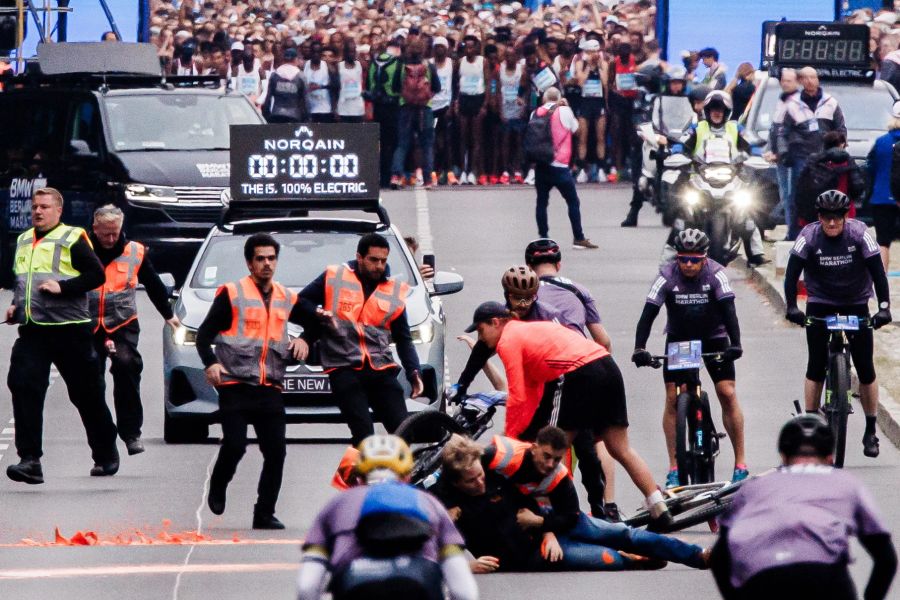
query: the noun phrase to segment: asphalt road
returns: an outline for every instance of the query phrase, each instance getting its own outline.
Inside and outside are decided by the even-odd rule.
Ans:
[[[0,477],[0,597],[21,600],[64,596],[69,600],[127,599],[293,598],[298,545],[316,512],[335,492],[327,484],[345,446],[304,439],[346,435],[342,427],[289,426],[290,443],[278,513],[288,530],[271,534],[249,530],[260,463],[259,452],[251,446],[228,492],[228,509],[222,517],[213,516],[205,506],[205,485],[217,448],[215,440],[200,445],[168,446],[162,442],[161,320],[143,295],[139,301],[143,328],[145,432],[146,454],[124,458],[119,474],[111,478],[89,478],[90,458],[80,423],[60,381],[51,386],[45,409],[45,485],[30,487]],[[619,229],[631,191],[622,186],[582,187],[582,212],[587,235],[601,246],[597,251],[570,250],[571,235],[561,198],[553,196],[550,233],[563,244],[564,274],[589,286],[596,297],[627,383],[632,442],[662,482],[667,464],[660,425],[662,385],[659,371],[637,370],[629,361],[634,331],[666,232],[645,208],[640,229]],[[525,244],[536,236],[531,188],[433,191],[426,197],[408,192],[386,193],[385,201],[393,220],[409,235],[429,220],[438,269],[454,269],[466,277],[465,290],[444,300],[450,333],[462,331],[478,301],[500,298],[499,278],[506,267],[521,262]],[[746,355],[738,364],[738,393],[745,410],[749,467],[759,472],[776,463],[775,438],[801,392],[806,350],[801,330],[787,326],[740,274],[731,269]],[[657,572],[490,575],[477,578],[484,598],[554,598],[564,591],[566,598],[594,598],[601,589],[608,598],[646,598],[655,596],[717,598],[711,575],[672,564]],[[846,465],[872,489],[893,531],[900,529],[900,508],[894,500],[900,475],[900,451],[884,442],[878,460],[865,459],[861,454],[862,417],[851,417],[851,446]],[[156,540],[163,529],[182,544],[108,545],[74,548],[33,546],[21,540],[52,541],[56,527],[68,538],[78,531],[93,531],[103,540],[140,538],[136,531]],[[11,403],[0,401],[0,468],[15,462]],[[640,505],[639,494],[620,469],[617,486],[619,505],[627,511]],[[7,372],[15,329],[0,328],[0,371]],[[451,371],[458,374],[467,356],[460,341],[448,342]],[[863,582],[871,563],[857,546],[853,574]],[[706,546],[715,539],[703,526],[679,535]],[[732,456],[726,439],[718,474],[730,475]],[[190,533],[197,532],[220,543],[190,543]],[[662,319],[658,320],[652,341],[662,351]]]

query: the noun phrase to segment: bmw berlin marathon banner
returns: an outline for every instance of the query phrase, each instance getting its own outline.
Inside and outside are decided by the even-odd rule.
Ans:
[[[379,194],[379,128],[377,124],[271,124],[231,126],[231,201],[235,203],[249,203],[270,200],[306,202],[320,200],[341,200],[357,203],[361,201],[377,201]]]

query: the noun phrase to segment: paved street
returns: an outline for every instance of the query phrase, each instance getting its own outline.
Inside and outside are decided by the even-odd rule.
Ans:
[[[288,530],[271,534],[249,530],[261,456],[251,446],[229,490],[226,514],[216,518],[205,506],[205,486],[217,448],[215,439],[204,445],[166,446],[162,440],[161,319],[141,294],[146,454],[123,458],[120,473],[113,478],[89,478],[91,460],[75,410],[67,400],[61,380],[48,393],[45,417],[44,485],[29,487],[0,477],[0,598],[23,600],[64,596],[69,600],[129,599],[292,598],[299,543],[318,509],[335,493],[327,484],[345,445],[305,439],[343,437],[345,427],[289,426],[290,443],[278,513]],[[550,234],[563,244],[564,274],[592,289],[613,342],[613,352],[627,381],[632,442],[662,482],[667,467],[661,427],[662,384],[660,371],[638,370],[629,362],[635,326],[667,232],[645,207],[638,230],[619,228],[630,194],[629,188],[591,185],[581,188],[585,234],[601,246],[599,251],[574,251],[563,200],[553,194]],[[425,197],[409,191],[386,193],[385,202],[393,221],[408,235],[429,220],[438,270],[454,269],[466,278],[465,290],[444,300],[450,334],[462,331],[478,301],[501,298],[500,277],[505,267],[522,262],[525,244],[535,237],[533,188],[436,190]],[[741,274],[731,269],[746,356],[738,362],[738,392],[745,411],[750,471],[762,471],[777,462],[774,438],[801,393],[805,361],[803,330],[788,326]],[[674,564],[659,572],[490,575],[477,578],[484,598],[555,598],[564,590],[567,599],[596,598],[600,589],[609,598],[717,597],[711,575]],[[863,479],[874,493],[893,531],[900,531],[900,506],[895,501],[900,472],[900,452],[883,440],[878,460],[865,459],[861,453],[862,415],[852,415],[847,468]],[[71,548],[29,546],[20,540],[52,541],[57,526],[65,537],[79,530],[96,532],[103,540],[140,531],[155,538],[165,526],[170,536],[197,531],[221,544],[117,545]],[[12,409],[6,392],[0,406],[0,468],[17,461],[12,440]],[[639,494],[620,469],[617,488],[620,507],[629,512],[640,504]],[[0,328],[0,372],[7,373],[15,329]],[[462,342],[448,341],[451,371],[458,374],[467,356]],[[858,583],[865,581],[870,563],[858,547],[852,571]],[[703,526],[680,535],[705,546],[714,540]],[[732,455],[726,439],[718,475],[730,476]],[[662,317],[654,329],[652,349],[662,351]],[[2,293],[0,303],[5,306],[10,294]]]

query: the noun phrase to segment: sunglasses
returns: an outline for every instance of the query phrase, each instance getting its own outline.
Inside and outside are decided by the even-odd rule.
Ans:
[[[846,215],[846,212],[819,212],[818,215],[822,220],[826,221],[839,221],[845,219]]]
[[[698,264],[704,261],[707,258],[704,256],[678,256],[677,259],[680,263],[685,264]]]
[[[510,296],[509,299],[510,304],[514,306],[522,306],[522,307],[531,305],[537,299],[534,297],[527,297],[523,298]]]

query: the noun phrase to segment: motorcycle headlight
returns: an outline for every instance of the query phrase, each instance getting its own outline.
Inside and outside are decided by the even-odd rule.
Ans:
[[[157,186],[138,184],[127,184],[124,189],[126,199],[131,202],[140,203],[150,203],[154,204],[163,203],[172,203],[177,202],[177,196],[174,188],[166,186]]]
[[[754,201],[753,194],[747,190],[738,190],[731,196],[732,204],[737,208],[745,210],[751,207]]]
[[[410,329],[412,340],[414,344],[430,343],[434,338],[434,327],[433,322],[429,319],[417,326]]]
[[[702,195],[696,190],[691,189],[685,192],[683,198],[686,205],[690,207],[694,207],[700,203],[702,199]]]
[[[183,346],[192,346],[196,344],[197,331],[194,329],[188,328],[183,325],[180,325],[173,330],[173,341],[176,345]]]
[[[730,181],[733,177],[733,172],[731,168],[726,166],[716,166],[714,167],[708,167],[702,170],[704,179],[714,182],[723,183]]]

